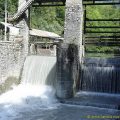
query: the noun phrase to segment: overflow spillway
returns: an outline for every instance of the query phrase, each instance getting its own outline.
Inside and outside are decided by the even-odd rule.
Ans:
[[[0,96],[0,111],[2,111],[0,114],[0,120],[22,120],[20,119],[27,120],[35,120],[34,116],[38,117],[38,118],[42,119],[41,116],[43,116],[43,119],[46,119],[47,112],[46,114],[45,109],[46,111],[50,109],[54,110],[57,107],[58,103],[57,99],[55,97],[55,91],[53,87],[56,77],[56,57],[40,56],[28,56],[26,59],[24,64],[22,77],[21,84],[17,86],[14,86],[13,89],[1,95]],[[39,116],[40,114],[40,118]]]
[[[22,77],[22,84],[27,84],[42,85],[53,85],[55,81],[56,77],[56,57],[44,56],[28,56],[26,59],[25,64],[24,62],[24,67]]]
[[[120,86],[119,88],[120,84],[120,61],[119,63],[120,59],[118,58],[86,58],[85,60],[84,58],[84,63],[81,67],[81,82],[80,89],[84,91],[102,92],[109,93],[120,93]]]

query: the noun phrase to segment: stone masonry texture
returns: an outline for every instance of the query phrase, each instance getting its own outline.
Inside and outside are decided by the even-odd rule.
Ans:
[[[57,96],[62,99],[67,98],[73,97],[75,92],[76,92],[77,85],[79,80],[79,69],[82,56],[82,25],[83,15],[82,0],[66,0],[66,6],[65,23],[64,36],[64,40],[63,44],[62,44],[58,47],[57,56],[57,71]]]

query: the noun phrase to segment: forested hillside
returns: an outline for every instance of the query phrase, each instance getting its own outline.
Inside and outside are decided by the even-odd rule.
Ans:
[[[62,34],[64,29],[64,11],[65,11],[64,7],[40,7],[34,8],[32,7],[30,8],[31,12],[31,26],[32,28],[36,28],[51,31],[60,34]],[[87,18],[93,19],[110,18],[120,18],[120,8],[116,6],[89,6],[91,7],[87,7]],[[8,2],[8,9],[7,7],[8,13],[13,15],[17,10],[18,0],[7,0]],[[98,21],[93,23],[89,22],[86,24],[92,26],[97,26],[101,25],[106,26],[119,26],[120,24],[119,22],[102,22]],[[4,6],[5,0],[0,0],[0,21],[4,21],[4,11],[5,7]],[[106,30],[101,28],[97,30],[99,30]],[[96,30],[98,29],[94,29]]]
[[[31,8],[31,27],[33,28],[37,28],[39,29],[51,31],[61,35],[63,33],[64,27],[64,16],[65,12],[64,7],[59,7],[60,6],[56,7],[43,7],[35,8]]]

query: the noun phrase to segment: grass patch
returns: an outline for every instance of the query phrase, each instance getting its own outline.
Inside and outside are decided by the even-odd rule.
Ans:
[[[12,77],[8,77],[5,81],[5,82],[0,85],[0,94],[1,94],[13,88],[12,87],[13,84],[18,85],[20,82],[18,78],[14,77],[10,76]]]

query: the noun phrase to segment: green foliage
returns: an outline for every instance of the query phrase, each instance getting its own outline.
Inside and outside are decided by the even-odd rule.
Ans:
[[[108,5],[109,6],[102,5],[104,6],[88,6],[87,9],[87,18],[92,19],[120,19],[120,7],[116,6],[112,6]],[[93,22],[87,22],[87,26],[120,26],[120,22],[112,21],[97,21]],[[109,28],[89,28],[86,30],[93,31],[115,31],[113,32],[118,31],[120,31],[120,29],[112,28],[107,29]],[[110,34],[104,34],[104,33],[101,35],[112,35]],[[95,35],[99,35],[101,34],[97,34]]]
[[[16,0],[7,0],[7,10],[8,14],[13,14],[17,11],[17,7],[18,3],[17,5],[18,1]],[[0,0],[0,21],[4,21],[5,15],[5,0]]]
[[[119,46],[110,46],[112,47],[108,46],[98,46],[92,45],[89,45],[85,46],[85,52],[86,52],[85,56],[88,57],[110,57],[119,56],[120,55],[120,51]]]
[[[120,7],[116,6],[112,6],[108,5],[109,6],[87,6],[87,18],[90,19],[120,19]],[[99,46],[93,45],[87,45],[85,48],[86,53],[91,53],[86,55],[88,56],[91,55],[96,56],[94,55],[99,54],[99,57],[101,53],[101,56],[105,56],[105,54],[109,54],[108,53],[112,55],[120,53],[119,47],[115,46],[114,47],[108,46],[103,46],[97,45]],[[93,22],[87,22],[87,26],[115,26],[117,27],[120,26],[120,22],[112,21],[97,21]],[[120,28],[94,28],[90,29],[92,28],[87,28],[88,31],[108,31],[113,32],[111,31],[115,32],[120,31]],[[87,34],[87,36],[109,36],[120,35],[120,33],[115,33],[117,34],[113,33],[89,33],[91,34]],[[105,53],[104,55],[102,54]]]
[[[8,13],[13,14],[17,11],[18,5],[18,0],[7,0],[8,2]]]
[[[31,27],[34,28],[45,30],[57,33],[57,34],[61,34],[64,29],[64,7],[41,7],[37,8],[31,8]]]
[[[115,52],[119,51],[119,47],[115,47],[103,46],[97,46],[91,45],[87,45],[85,49],[87,52],[92,53],[117,53]]]
[[[62,34],[64,29],[64,7],[41,7],[35,8],[31,7],[31,28],[42,29],[40,30],[45,30],[57,33],[58,34]],[[7,0],[8,3],[7,10],[10,15],[12,15],[16,13],[18,4],[18,0]],[[0,21],[4,21],[5,11],[5,0],[0,0]]]
[[[4,20],[4,8],[5,10],[4,4],[4,0],[0,0],[0,22]]]

